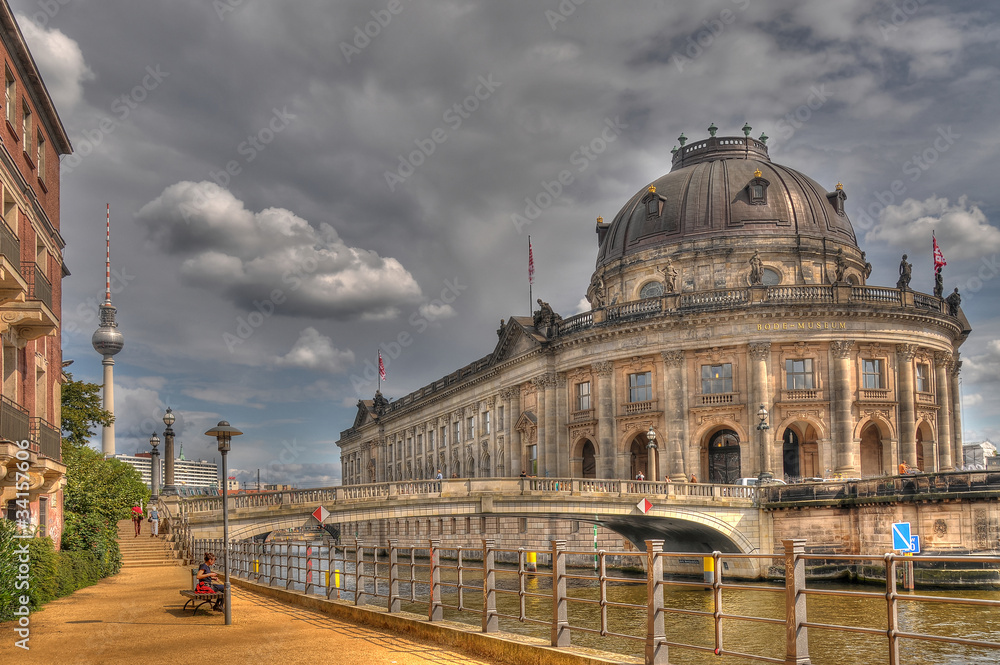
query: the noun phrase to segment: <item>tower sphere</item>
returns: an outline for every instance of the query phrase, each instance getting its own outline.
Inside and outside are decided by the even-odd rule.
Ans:
[[[124,345],[124,339],[122,333],[115,328],[107,326],[102,326],[92,335],[92,344],[95,350],[103,356],[114,355],[118,354],[122,349]]]

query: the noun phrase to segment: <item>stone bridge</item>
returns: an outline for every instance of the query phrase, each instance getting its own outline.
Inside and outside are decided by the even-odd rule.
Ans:
[[[646,539],[664,539],[666,551],[754,553],[771,551],[771,531],[755,501],[755,488],[743,486],[616,480],[532,478],[467,478],[383,483],[236,495],[229,497],[229,524],[231,540],[242,540],[270,532],[319,524],[312,514],[321,504],[330,513],[324,524],[338,524],[413,518],[426,519],[465,517],[552,518],[597,524],[619,533],[641,549]],[[170,513],[184,515],[193,538],[222,538],[222,497],[188,498],[169,497]],[[637,504],[645,498],[652,505],[644,515]]]

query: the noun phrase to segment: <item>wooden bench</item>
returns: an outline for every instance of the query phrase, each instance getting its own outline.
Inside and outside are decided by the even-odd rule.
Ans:
[[[189,590],[181,590],[180,594],[189,599],[182,608],[182,612],[187,610],[189,604],[192,608],[193,616],[201,606],[209,603],[224,602],[224,598],[225,594],[223,592],[201,593],[195,591],[198,582],[197,577],[198,569],[192,569],[192,588]]]

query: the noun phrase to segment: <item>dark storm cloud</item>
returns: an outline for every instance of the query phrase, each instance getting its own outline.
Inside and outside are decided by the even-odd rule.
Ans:
[[[240,2],[220,16],[206,1],[136,2],[68,3],[45,23],[78,44],[84,62],[51,73],[61,91],[82,90],[80,102],[61,112],[79,154],[102,117],[116,117],[112,104],[140,84],[149,66],[170,74],[63,178],[63,232],[73,276],[64,282],[65,311],[72,312],[103,285],[103,209],[110,199],[115,227],[113,256],[138,276],[115,298],[128,335],[117,371],[170,375],[175,395],[186,394],[197,411],[268,408],[271,393],[303,395],[298,433],[319,439],[350,424],[350,410],[331,412],[324,404],[360,397],[342,374],[314,399],[298,390],[318,368],[350,374],[382,344],[407,333],[413,340],[394,361],[390,389],[397,397],[491,351],[498,318],[527,313],[525,235],[531,232],[537,268],[535,291],[564,315],[574,312],[590,278],[596,254],[595,217],[612,218],[627,198],[669,169],[671,147],[682,130],[695,141],[713,121],[723,134],[737,134],[745,121],[771,136],[772,157],[829,187],[844,182],[849,216],[880,221],[883,208],[896,206],[884,229],[858,228],[880,284],[893,284],[900,253],[927,254],[926,240],[908,233],[904,211],[935,213],[934,201],[949,200],[957,255],[972,259],[949,266],[946,280],[968,285],[984,250],[959,229],[996,227],[999,213],[994,174],[1000,136],[992,112],[1000,102],[996,5],[874,2],[724,1],[711,4],[585,2],[558,21],[560,2],[405,2],[387,21],[380,2]],[[281,266],[330,251],[329,276],[370,272],[385,278],[357,279],[337,304],[321,279],[296,294],[295,317],[272,317],[234,350],[222,342],[282,278]],[[162,198],[184,183],[210,183],[221,207],[211,223],[189,226]],[[961,138],[914,179],[904,169],[949,125]],[[565,171],[574,177],[520,234],[512,222]],[[999,280],[990,280],[976,293],[973,323],[994,319]],[[258,224],[270,208],[303,222],[287,235],[267,235]],[[100,376],[99,360],[84,334],[67,340],[67,352]],[[434,303],[450,279],[466,287],[453,303]],[[385,173],[400,173],[401,158],[413,171],[390,190]],[[621,126],[614,142],[595,143],[610,121]],[[268,136],[276,108],[295,118]],[[930,289],[929,271],[914,273],[916,288]],[[500,83],[478,98],[482,77]],[[38,3],[22,0],[14,7],[32,15]],[[368,312],[381,320],[340,320]]]

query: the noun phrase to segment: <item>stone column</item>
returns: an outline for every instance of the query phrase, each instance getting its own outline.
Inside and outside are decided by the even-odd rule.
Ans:
[[[768,371],[767,366],[770,355],[770,342],[760,342],[749,344],[749,352],[754,373],[753,392],[753,402],[748,407],[750,418],[750,432],[756,431],[756,442],[758,447],[758,457],[756,461],[758,473],[769,472],[776,475],[771,459],[770,430],[757,431],[759,420],[756,415],[760,405],[764,406],[769,413],[768,424],[772,423],[775,416],[770,396]]]
[[[540,468],[541,476],[558,477],[558,462],[557,435],[559,427],[557,416],[557,398],[556,390],[557,380],[555,374],[547,374],[542,377],[544,390],[544,421],[545,425],[544,438],[544,461]],[[538,444],[542,445],[541,439]]]
[[[951,368],[951,384],[952,414],[953,465],[964,465],[963,435],[962,426],[962,410],[961,395],[959,383],[959,377],[962,364],[959,353],[954,353]]]
[[[556,468],[558,477],[565,478],[571,477],[570,464],[570,447],[568,427],[569,417],[567,375],[561,372],[555,375],[556,413],[555,420],[556,424],[555,439]]]
[[[941,471],[953,471],[955,467],[955,461],[952,454],[953,446],[951,429],[952,407],[950,396],[950,382],[948,374],[948,366],[951,361],[951,353],[938,353],[934,354],[938,411],[937,419],[938,429],[937,435],[938,465]]]
[[[505,436],[505,459],[510,472],[509,477],[518,477],[521,472],[522,464],[521,433],[514,428],[521,413],[520,402],[520,386],[512,386],[501,391],[501,396],[505,404],[505,420],[504,424]]]
[[[685,463],[686,440],[684,434],[684,423],[687,413],[686,394],[683,388],[683,374],[685,363],[684,350],[660,352],[664,363],[664,387],[663,406],[665,422],[665,441],[661,442],[661,449],[669,458],[669,467],[670,480],[675,482],[687,480],[692,472],[689,464]]]
[[[616,447],[615,443],[613,393],[613,363],[609,361],[600,361],[592,364],[592,370],[596,378],[597,385],[596,390],[597,406],[596,413],[598,422],[597,429],[597,435],[602,465],[599,475],[605,478],[615,478],[615,471]]]
[[[913,359],[916,353],[917,347],[911,344],[896,344],[896,357],[898,368],[898,379],[897,392],[899,415],[900,457],[911,466],[916,467],[917,461],[914,382]]]
[[[855,340],[839,340],[831,342],[830,349],[834,360],[833,417],[832,421],[834,433],[833,437],[835,473],[856,476],[860,476],[860,451],[853,448],[853,427],[851,387],[851,362]]]

